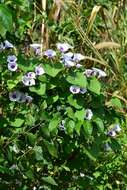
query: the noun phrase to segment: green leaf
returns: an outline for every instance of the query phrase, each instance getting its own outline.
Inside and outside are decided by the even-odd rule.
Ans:
[[[45,144],[47,148],[49,153],[54,157],[57,158],[58,157],[57,152],[57,150],[53,142],[51,143],[45,140],[44,139],[44,144]]]
[[[57,186],[59,185],[55,182],[55,180],[50,176],[46,177],[42,177],[42,180],[52,185]]]
[[[85,114],[85,110],[83,109],[75,112],[75,116],[78,120],[83,121],[84,121]]]
[[[42,147],[40,146],[36,146],[34,147],[35,157],[37,161],[43,160],[43,156]]]
[[[97,178],[103,174],[99,171],[97,171],[93,173],[93,175],[96,179]]]
[[[14,127],[21,127],[23,125],[24,121],[24,119],[20,118],[16,118],[15,120],[10,122],[10,125]]]
[[[0,164],[0,172],[4,174],[4,173],[9,174],[10,173],[9,168],[5,167],[6,166],[1,166]]]
[[[111,105],[118,108],[122,108],[122,106],[121,101],[117,98],[112,98],[111,101]]]
[[[25,174],[26,174],[26,176],[30,179],[34,179],[34,176],[32,170],[28,170]]]
[[[55,64],[51,63],[47,63],[49,64],[44,64],[43,67],[46,73],[47,74],[51,76],[51,77],[55,77],[62,69],[63,71],[63,65],[59,63],[53,63]]]
[[[22,75],[23,74],[18,75],[20,74],[17,75],[17,74],[10,79],[12,80],[8,80],[7,83],[8,89],[10,90],[17,86],[17,84],[21,81]]]
[[[8,8],[5,4],[0,4],[0,35],[5,36],[6,32],[6,31],[10,31],[12,28],[12,15],[9,9]]]
[[[92,78],[90,81],[89,87],[88,87],[90,91],[94,92],[95,94],[100,95],[101,85],[99,81],[95,78]]]
[[[39,86],[29,87],[29,89],[31,92],[35,92],[36,94],[41,96],[45,94],[46,88],[46,84],[40,84]]]
[[[103,121],[99,118],[97,118],[92,121],[95,122],[98,128],[98,131],[102,133],[104,132],[104,126]]]
[[[75,122],[72,120],[68,120],[67,122],[66,120],[66,125],[67,133],[72,136],[73,136],[73,132],[75,127]]]
[[[96,161],[96,158],[91,154],[93,153],[89,152],[91,151],[85,148],[84,149],[83,148],[84,152],[91,160]]]
[[[87,136],[88,137],[92,134],[93,128],[90,122],[88,121],[84,121],[83,126],[84,131]]]
[[[111,139],[111,143],[110,144],[111,148],[115,151],[121,151],[122,146],[121,146],[120,142],[119,142],[115,139]]]
[[[47,101],[48,105],[50,105],[56,102],[58,102],[56,101],[60,98],[59,97],[58,95],[52,95],[54,96],[49,96]]]
[[[26,120],[25,124],[29,126],[33,126],[34,125],[36,120],[34,116],[30,114],[26,115]]]
[[[27,133],[27,137],[29,142],[33,147],[36,141],[36,134],[31,133]]]
[[[53,119],[52,118],[49,124],[49,131],[51,132],[55,130],[57,130],[58,124],[60,123],[60,119],[58,115],[59,114],[55,115]]]
[[[81,127],[82,125],[82,121],[78,121],[76,122],[75,123],[75,131],[76,131],[79,136],[80,134]]]
[[[3,116],[1,119],[0,117],[0,128],[6,127],[8,124],[7,118],[6,120]]]
[[[81,109],[83,106],[79,104],[78,100],[74,97],[73,97],[72,93],[69,97],[68,95],[68,99],[67,97],[68,101],[69,104],[77,109]]]
[[[48,127],[46,126],[42,126],[41,129],[42,132],[45,137],[50,137],[50,133]]]
[[[14,80],[8,80],[7,83],[8,89],[10,90],[14,88],[18,83],[18,81]]]
[[[68,107],[66,108],[67,116],[72,119],[74,118],[74,112],[72,108],[71,107]]]
[[[72,73],[68,76],[67,76],[66,80],[70,83],[74,85],[81,86],[79,87],[85,88],[87,84],[87,80],[83,73],[79,72],[75,72],[77,73]]]
[[[3,38],[5,36],[7,31],[5,27],[3,25],[2,21],[0,19],[0,34]]]

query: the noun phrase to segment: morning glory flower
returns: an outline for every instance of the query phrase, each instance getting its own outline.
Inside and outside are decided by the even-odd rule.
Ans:
[[[93,115],[92,111],[90,110],[92,109],[86,109],[85,119],[90,120],[92,119]]]
[[[7,58],[7,62],[10,63],[15,63],[17,61],[17,57],[14,55],[9,55]]]
[[[17,101],[17,102],[22,103],[26,102],[26,97],[24,93],[20,92],[20,97]]]
[[[38,75],[39,76],[44,74],[45,72],[43,68],[39,65],[40,66],[36,66],[35,71],[36,75]]]
[[[59,127],[61,131],[65,131],[66,129],[64,125],[65,125],[65,120],[62,120],[60,125],[59,126]]]
[[[85,174],[81,172],[80,173],[80,177],[85,177]]]
[[[69,68],[75,66],[75,63],[73,61],[65,59],[64,61],[64,65]]]
[[[13,48],[14,48],[13,44],[6,40],[2,43],[4,44],[4,49]]]
[[[28,72],[26,75],[27,77],[31,79],[35,79],[36,78],[36,74],[33,72]]]
[[[68,52],[68,53],[63,54],[61,59],[62,59],[61,63],[62,61],[66,67],[71,67],[75,66],[75,63],[72,58],[73,57],[73,53],[72,52]]]
[[[83,66],[80,64],[76,64],[76,66],[75,64],[76,68],[81,68]]]
[[[71,52],[68,52],[64,54],[63,53],[62,57],[65,61],[67,59],[68,60],[72,60],[73,59],[73,55],[75,55]]]
[[[22,81],[25,86],[31,86],[35,85],[35,79],[34,78],[30,78],[25,75],[25,76],[22,77]]]
[[[45,51],[44,54],[46,56],[49,58],[52,58],[56,56],[56,52],[54,50],[50,49],[49,49]]]
[[[80,91],[80,87],[78,86],[73,85],[71,86],[70,87],[70,92],[74,94],[78,94]]]
[[[103,71],[100,69],[96,68],[92,68],[92,69],[96,74],[98,77],[98,78],[105,77],[108,75]]]
[[[9,98],[10,100],[15,102],[20,100],[21,94],[22,93],[18,91],[14,91],[9,93]]]
[[[41,55],[41,50],[42,44],[30,44],[30,47],[33,48],[34,51],[36,55]]]
[[[84,60],[85,56],[79,53],[75,53],[73,59],[76,63],[77,62]]]
[[[116,124],[113,129],[114,131],[119,133],[121,130],[121,128],[119,124]]]
[[[12,71],[12,72],[17,70],[18,66],[17,67],[17,63],[14,62],[10,63],[12,62],[8,63],[8,70]]]
[[[107,134],[109,135],[107,136],[114,137],[116,136],[116,132],[114,130],[110,130]]]
[[[109,143],[105,143],[104,146],[104,150],[107,151],[111,151],[111,147],[110,147]]]
[[[33,98],[34,97],[29,96],[26,92],[25,97],[27,102],[30,103],[32,102]]]
[[[38,56],[42,55],[41,49],[37,48],[35,51],[35,55],[39,55]]]
[[[57,43],[56,46],[57,44],[57,49],[61,51],[62,52],[64,52],[68,51],[68,50],[73,48],[70,44],[66,43]]]
[[[87,91],[87,89],[85,88],[80,88],[80,92],[81,94],[85,94]]]
[[[95,71],[94,71],[91,69],[86,69],[84,73],[87,77],[91,77],[96,75]]]

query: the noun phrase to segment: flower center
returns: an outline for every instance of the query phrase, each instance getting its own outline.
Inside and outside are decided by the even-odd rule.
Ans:
[[[59,48],[61,49],[59,50],[64,51],[64,48],[62,47]]]
[[[72,90],[75,92],[78,90],[75,88]]]
[[[15,99],[17,98],[15,93],[14,95],[13,93],[12,98]]]
[[[14,69],[15,67],[14,63],[12,66],[11,64],[11,68]]]

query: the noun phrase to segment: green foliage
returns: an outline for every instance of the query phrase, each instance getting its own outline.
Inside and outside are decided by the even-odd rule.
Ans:
[[[91,91],[99,95],[100,95],[101,86],[99,81],[95,78],[94,78],[90,80],[89,89]]]
[[[53,4],[53,1],[47,1],[46,12],[42,8],[41,1],[25,0],[3,0],[0,4],[0,80],[1,80],[0,89],[0,189],[20,189],[25,190],[29,189],[73,190],[82,189],[91,190],[126,189],[127,185],[127,171],[126,167],[127,157],[127,133],[126,78],[127,73],[126,64],[126,55],[127,39],[126,35],[127,7],[119,1],[109,1],[105,0],[89,1],[63,1],[57,20],[52,20],[58,5]],[[74,46],[66,52],[73,52],[72,58],[63,59],[64,52],[59,51],[56,45],[59,42],[69,43]],[[114,41],[122,45],[120,48],[102,47],[101,42]],[[101,72],[106,72],[106,76],[102,77],[99,73],[92,72],[90,76],[86,74],[87,69],[93,69],[93,67],[99,68]],[[52,57],[44,56],[46,47],[55,51],[56,56]],[[94,17],[93,21],[89,20],[92,10],[97,8],[95,5],[101,6]],[[14,43],[14,48],[6,47],[3,48],[1,43],[4,45],[6,39]],[[74,61],[75,51],[84,55],[83,60]],[[38,49],[29,46],[33,43],[43,43],[43,47]],[[17,61],[7,61],[8,55],[16,55]],[[9,67],[10,63],[17,63],[17,69],[12,71]],[[36,72],[38,65],[45,72],[41,75]],[[31,72],[35,73],[33,77],[26,77]],[[86,35],[89,23],[90,27],[89,34]],[[25,76],[29,81],[22,82]],[[70,61],[74,62],[74,66],[69,65]],[[95,45],[100,43],[100,49]],[[72,92],[69,87],[75,87]],[[43,34],[43,23],[45,28]]]
[[[11,12],[6,5],[2,4],[0,4],[0,35],[3,37],[5,37],[7,31],[9,31],[10,32],[12,28],[13,23],[12,20],[12,16]]]
[[[71,84],[79,86],[83,88],[85,88],[87,84],[87,82],[86,78],[83,74],[79,72],[77,72],[73,73],[75,72],[71,73],[69,74],[71,75],[67,76],[66,80]]]

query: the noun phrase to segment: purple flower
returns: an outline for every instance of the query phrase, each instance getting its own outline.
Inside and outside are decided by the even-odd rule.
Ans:
[[[17,57],[14,55],[9,55],[7,58],[7,62],[10,63],[15,63],[17,61]]]
[[[26,76],[23,76],[22,79],[23,84],[26,86],[31,86],[35,85],[35,79],[34,78],[30,78]]]
[[[61,51],[61,52],[65,52],[68,51],[68,50],[73,48],[70,44],[66,43],[57,43],[57,49]]]
[[[83,66],[80,64],[76,64],[76,68],[81,68]]]
[[[30,103],[32,102],[33,98],[34,97],[29,96],[26,92],[25,97],[27,102]]]
[[[34,51],[36,55],[41,55],[41,50],[42,44],[30,44],[30,47],[33,48]]]
[[[92,119],[93,115],[92,111],[90,110],[92,109],[86,109],[85,118],[85,119],[90,120]]]
[[[70,92],[74,94],[78,94],[80,91],[80,87],[78,86],[73,85],[71,86],[70,87]]]
[[[73,60],[73,58],[74,54],[71,52],[66,52],[68,53],[65,53],[62,55],[62,59],[64,59],[67,60],[65,59],[69,60]]]
[[[33,72],[29,72],[26,74],[26,78],[27,77],[31,79],[35,79],[36,78],[36,74]]]
[[[43,68],[39,65],[40,66],[36,66],[35,71],[36,75],[38,75],[39,76],[44,74],[45,72]]]
[[[77,62],[81,61],[85,59],[85,56],[79,53],[75,53],[73,59],[76,63]]]
[[[95,75],[99,77],[97,78],[105,77],[108,75],[103,71],[100,69],[96,68],[92,68],[92,70],[97,74]]]
[[[49,49],[45,51],[44,54],[46,56],[49,58],[52,58],[56,56],[56,52],[54,50],[50,49]]]
[[[91,69],[86,69],[84,73],[87,77],[91,77],[96,75],[95,71],[94,71]]]
[[[26,102],[26,97],[24,93],[22,92],[20,92],[20,97],[17,101],[17,102],[22,103]]]
[[[69,68],[75,66],[75,63],[73,61],[65,59],[64,61],[64,65]]]
[[[116,132],[119,133],[121,130],[121,128],[119,124],[115,124],[114,128],[112,129]]]
[[[5,40],[3,44],[4,44],[4,49],[13,48],[14,48],[13,43],[12,45],[9,41]]]
[[[108,136],[113,137],[117,136],[116,135],[116,133],[112,128],[109,132],[108,130],[108,134],[107,132]]]
[[[81,94],[85,94],[87,91],[87,89],[85,88],[80,88],[80,92]]]
[[[73,53],[72,52],[68,52],[68,53],[62,55],[61,60],[62,64],[63,62],[65,66],[69,68],[75,66],[75,63],[72,58],[73,57]]]
[[[60,125],[59,126],[59,127],[61,131],[65,131],[66,130],[65,125],[65,120],[62,120]]]
[[[109,143],[105,143],[104,146],[104,150],[107,151],[111,151],[111,147],[110,147]]]
[[[9,93],[9,98],[11,101],[15,101],[15,102],[20,100],[21,94],[22,93],[18,91],[14,91]]]
[[[12,62],[8,63],[8,70],[12,71],[16,71],[18,67],[17,65],[18,64],[14,62],[10,63]]]

